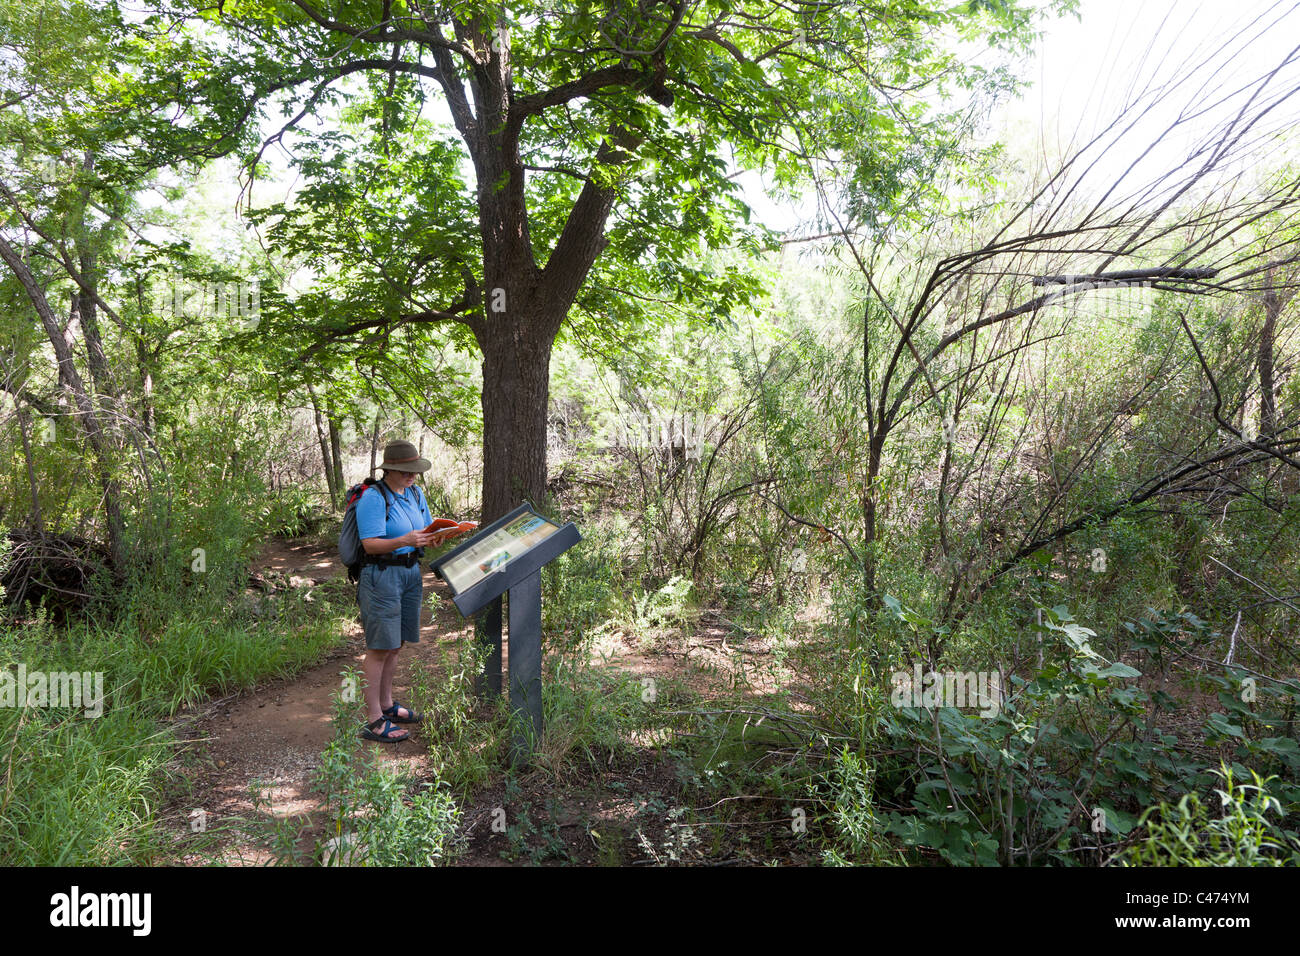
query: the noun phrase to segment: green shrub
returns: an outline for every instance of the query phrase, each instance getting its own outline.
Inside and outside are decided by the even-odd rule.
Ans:
[[[418,785],[411,774],[397,773],[382,765],[367,767],[356,730],[355,705],[334,692],[333,739],[326,747],[314,779],[317,788],[324,796],[332,824],[330,837],[320,846],[320,861],[326,865],[358,863],[373,866],[422,866],[443,863],[455,853],[460,812],[453,797],[442,783]],[[361,681],[355,671],[350,674],[354,686]],[[281,858],[281,862],[296,862],[295,858]]]
[[[1252,772],[1253,784],[1236,783],[1231,767],[1222,766],[1215,773],[1223,782],[1223,789],[1214,789],[1220,814],[1213,814],[1195,793],[1186,794],[1173,806],[1163,802],[1144,811],[1138,825],[1142,835],[1139,841],[1122,852],[1117,859],[1121,865],[1142,866],[1300,866],[1300,837],[1293,831],[1283,831],[1277,822],[1283,817],[1282,804],[1265,789],[1271,779],[1262,780]]]
[[[851,752],[846,745],[840,752],[828,776],[833,796],[831,819],[837,844],[846,850],[843,854],[834,846],[824,851],[823,860],[829,865],[846,865],[852,862],[872,864],[888,862],[891,858],[883,826],[874,809],[873,769],[866,759]]]

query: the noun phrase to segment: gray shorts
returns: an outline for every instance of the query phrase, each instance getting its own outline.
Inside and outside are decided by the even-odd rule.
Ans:
[[[378,650],[391,650],[400,648],[403,643],[417,643],[419,639],[422,596],[422,572],[418,563],[410,567],[367,564],[362,568],[358,589],[358,599],[367,648]]]

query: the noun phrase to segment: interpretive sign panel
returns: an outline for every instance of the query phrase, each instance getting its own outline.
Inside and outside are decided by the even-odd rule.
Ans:
[[[502,518],[483,528],[457,548],[432,563],[430,568],[451,586],[454,603],[464,616],[473,615],[516,583],[523,580],[582,539],[573,523],[559,525],[539,514],[527,502]]]
[[[466,618],[478,612],[509,591],[509,666],[511,707],[516,719],[510,758],[516,764],[526,759],[542,732],[541,667],[541,589],[540,568],[582,539],[573,523],[558,524],[539,514],[527,502],[482,530],[448,554],[434,561],[430,568],[449,584],[457,608]],[[501,644],[499,627],[492,625],[495,635],[486,641],[488,653],[482,686],[498,694],[501,687]]]

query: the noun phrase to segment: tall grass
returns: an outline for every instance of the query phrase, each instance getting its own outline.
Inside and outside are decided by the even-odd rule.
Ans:
[[[103,865],[166,862],[158,812],[168,780],[168,764],[178,742],[167,719],[213,696],[249,688],[266,679],[290,674],[315,661],[342,639],[344,617],[352,612],[351,592],[339,582],[317,588],[310,604],[294,593],[252,604],[243,597],[249,559],[262,540],[261,527],[222,499],[170,511],[143,509],[150,517],[135,524],[134,560],[122,581],[107,586],[88,617],[57,629],[42,615],[0,629],[0,668],[103,673],[103,715],[88,717],[83,709],[24,706],[0,707],[0,865]],[[201,548],[205,559],[196,571],[195,548]],[[172,533],[158,536],[162,524]]]

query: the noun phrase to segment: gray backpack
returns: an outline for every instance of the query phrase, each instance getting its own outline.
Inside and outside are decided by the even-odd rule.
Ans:
[[[387,520],[391,503],[388,493],[384,489],[381,481],[369,476],[362,483],[355,485],[348,490],[345,500],[345,511],[338,541],[340,559],[347,569],[349,581],[359,582],[360,574],[367,555],[361,543],[358,531],[355,506],[367,489],[377,485],[385,503],[385,523]]]

